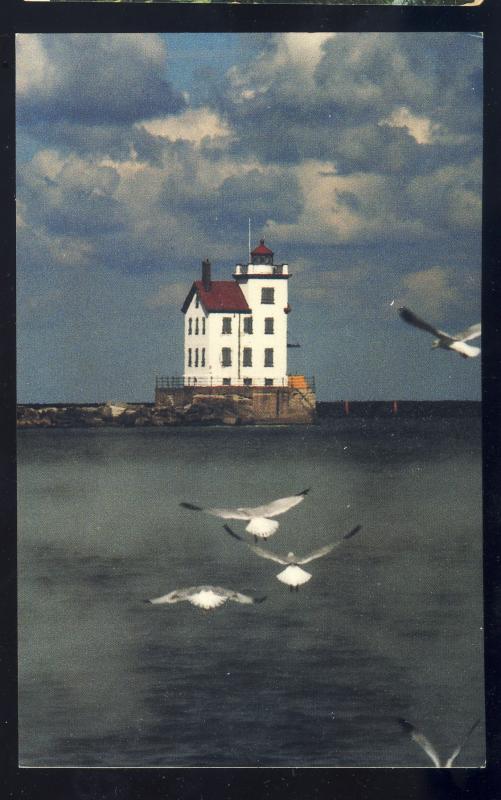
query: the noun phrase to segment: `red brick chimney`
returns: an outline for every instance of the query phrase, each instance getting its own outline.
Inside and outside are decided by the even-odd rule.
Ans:
[[[202,262],[202,281],[204,289],[207,293],[211,290],[211,262],[207,259]]]

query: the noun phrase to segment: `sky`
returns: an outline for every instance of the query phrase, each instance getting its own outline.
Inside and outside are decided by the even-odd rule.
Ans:
[[[431,349],[432,336],[402,323],[396,311],[402,304],[452,334],[480,320],[482,124],[482,39],[463,33],[322,33],[260,34],[23,34],[17,36],[18,402],[153,401],[155,375],[182,375],[183,319],[180,307],[205,258],[211,259],[214,279],[229,279],[234,265],[247,259],[249,217],[254,245],[263,237],[279,263],[289,263],[289,339],[302,346],[289,351],[289,371],[315,376],[318,400],[480,399],[480,360]]]

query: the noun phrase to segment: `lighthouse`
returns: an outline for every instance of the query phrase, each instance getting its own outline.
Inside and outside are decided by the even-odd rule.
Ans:
[[[221,421],[225,424],[283,423],[308,424],[316,417],[316,401],[314,380],[301,375],[289,375],[287,368],[287,328],[290,309],[288,296],[289,268],[286,263],[276,264],[273,252],[262,239],[250,253],[248,263],[237,263],[227,280],[214,280],[210,260],[202,261],[200,277],[193,281],[182,306],[184,334],[183,373],[178,377],[156,376],[155,405],[170,414],[173,408],[178,417],[188,413],[190,421],[201,422]]]
[[[288,385],[287,368],[287,321],[290,308],[288,301],[288,286],[289,272],[287,264],[274,264],[274,252],[261,240],[258,246],[251,251],[249,264],[236,264],[231,280],[212,280],[210,261],[203,260],[201,278],[193,283],[182,307],[184,318],[184,385],[239,386],[275,387]]]

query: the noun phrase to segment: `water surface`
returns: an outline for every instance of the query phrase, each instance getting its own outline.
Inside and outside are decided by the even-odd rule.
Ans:
[[[444,754],[451,750],[475,719],[483,716],[480,419],[396,419],[332,419],[310,427],[190,428],[21,431],[19,438],[19,578],[20,762],[26,766],[430,766],[427,756],[402,734],[395,718],[403,716],[420,725]],[[295,595],[274,578],[281,566],[261,559],[222,531],[221,520],[179,508],[181,500],[220,505],[254,505],[310,487],[307,500],[280,518],[280,530],[264,545],[279,553],[308,553],[362,523],[362,531],[328,556],[307,566],[313,579]],[[256,607],[231,603],[207,613],[190,605],[148,606],[143,599],[205,582],[268,597]],[[483,729],[477,729],[457,761],[459,766],[479,766],[484,760]],[[234,520],[233,527],[243,536],[245,523]]]

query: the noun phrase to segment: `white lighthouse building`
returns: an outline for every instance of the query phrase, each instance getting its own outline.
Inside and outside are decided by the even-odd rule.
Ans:
[[[231,280],[213,281],[211,275],[210,261],[203,261],[201,280],[194,281],[182,307],[185,318],[184,327],[184,359],[183,380],[185,386],[288,386],[287,369],[287,320],[290,309],[288,303],[288,285],[289,273],[287,264],[274,264],[273,252],[262,241],[251,253],[250,264],[236,264]]]

